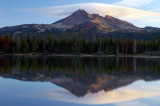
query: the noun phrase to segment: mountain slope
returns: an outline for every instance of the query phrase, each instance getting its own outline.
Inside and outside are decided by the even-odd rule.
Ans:
[[[108,32],[118,30],[136,30],[139,28],[137,27],[132,24],[118,19],[111,16],[105,15],[107,16],[103,17],[97,14],[89,14],[85,11],[83,10],[79,10],[77,11],[70,16],[57,22],[52,24],[54,27],[59,29],[59,28],[64,30],[69,29],[71,29],[77,25],[86,24],[84,25],[88,24],[92,24],[92,26],[96,26],[99,30],[106,30],[106,32]]]
[[[88,13],[86,11],[82,10],[79,10],[77,11],[68,17],[67,17],[52,24],[53,27],[58,28],[65,30],[66,29],[70,29],[74,27],[76,25],[84,24],[85,23],[89,21],[91,19],[88,17]]]

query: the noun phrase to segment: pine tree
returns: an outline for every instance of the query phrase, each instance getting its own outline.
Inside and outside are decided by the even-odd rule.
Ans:
[[[26,38],[22,38],[21,40],[20,47],[20,52],[23,53],[28,53],[29,51],[29,45]]]
[[[38,42],[35,36],[34,37],[32,41],[33,43],[33,52],[35,53],[37,51],[38,47]]]

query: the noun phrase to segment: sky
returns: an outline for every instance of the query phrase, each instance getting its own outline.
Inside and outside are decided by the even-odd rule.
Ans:
[[[88,13],[92,14],[94,13],[99,14],[103,16],[108,15],[130,22],[139,27],[151,26],[156,27],[160,27],[160,0],[0,0],[0,28],[8,26],[12,26],[24,24],[50,24],[55,22],[60,19],[64,18],[70,15],[75,11],[79,9],[83,9],[87,11]]]

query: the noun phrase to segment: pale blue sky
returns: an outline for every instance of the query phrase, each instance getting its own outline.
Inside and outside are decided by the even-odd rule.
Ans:
[[[62,10],[67,8],[68,10],[71,6],[72,5],[77,4],[84,5],[79,3],[97,3],[110,4],[114,5],[121,6],[138,9],[141,10],[145,10],[143,13],[144,17],[140,16],[141,17],[132,18],[133,16],[128,18],[124,17],[123,18],[120,14],[116,15],[115,16],[121,19],[128,21],[140,27],[149,26],[160,27],[160,0],[0,0],[0,27],[11,26],[23,24],[31,24],[35,23],[40,24],[49,24],[54,22],[66,16],[61,17],[55,16],[53,15],[55,15],[64,13],[67,16],[70,11],[64,10],[62,13]],[[57,6],[62,6],[57,8],[61,10],[58,14],[57,12],[60,10],[54,11],[56,10],[51,11],[51,9],[46,11],[46,8],[49,7],[54,7]],[[127,16],[132,14],[132,13],[133,12],[128,9],[126,9],[130,11],[129,13],[128,11],[125,15],[127,14]],[[145,11],[149,11],[148,10],[153,12],[155,13],[149,13],[145,12]],[[95,7],[91,5],[90,4],[90,9],[93,8]],[[97,9],[102,10],[98,8],[102,8],[99,6],[98,5]],[[117,9],[113,11],[121,11]],[[66,7],[64,5],[71,5]],[[31,11],[35,9],[38,9],[35,11]],[[122,12],[121,10],[122,14],[124,14],[123,10]],[[134,11],[133,15],[134,14],[137,15]],[[64,6],[66,8],[61,8]],[[49,14],[53,13],[52,14],[52,15]],[[107,15],[107,14],[108,13],[104,14]],[[119,15],[121,16],[119,17],[118,15]],[[89,8],[89,7],[85,7],[88,8]],[[146,15],[147,13],[147,17]]]

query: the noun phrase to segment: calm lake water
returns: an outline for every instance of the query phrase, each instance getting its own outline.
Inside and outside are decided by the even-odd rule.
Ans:
[[[160,59],[139,58],[111,57],[72,57],[53,57],[41,56],[37,57],[33,56],[0,56],[0,106],[64,106],[84,106],[82,105],[91,106],[91,105],[98,106],[160,106]]]

